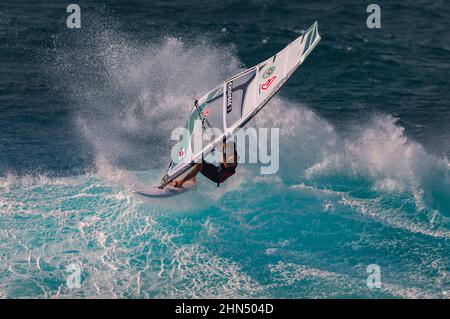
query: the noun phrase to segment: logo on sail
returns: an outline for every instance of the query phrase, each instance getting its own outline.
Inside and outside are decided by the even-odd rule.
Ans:
[[[209,107],[207,107],[207,108],[203,110],[202,114],[203,114],[206,118],[211,111],[211,108]]]
[[[185,153],[184,148],[181,148],[178,153],[179,160],[183,159],[185,157]]]
[[[226,90],[226,107],[227,113],[233,112],[232,111],[232,94],[233,82],[231,81],[227,83]]]
[[[264,72],[262,77],[264,78],[262,79],[265,79],[271,76],[275,70],[275,66],[272,66],[269,68]]]
[[[261,85],[262,90],[267,90],[270,86],[275,80],[277,77],[278,76],[274,76],[270,78],[267,81]]]

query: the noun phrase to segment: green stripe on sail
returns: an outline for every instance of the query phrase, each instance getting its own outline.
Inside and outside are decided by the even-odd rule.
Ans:
[[[305,32],[308,34],[304,49],[302,55],[305,55],[312,43],[314,43],[315,40],[317,36],[317,22],[316,22]]]
[[[191,139],[195,125],[195,123],[199,120],[199,115],[198,113],[203,111],[209,103],[207,102],[209,101],[215,96],[220,87],[211,91],[208,95],[205,102],[198,106],[198,111],[195,109],[192,111],[190,116],[187,121],[186,126],[189,132],[189,138],[188,138],[181,143],[173,150],[172,155],[172,162],[175,164],[181,163],[182,159],[178,159],[177,155],[180,150],[184,148],[184,151],[187,152],[187,148]],[[172,164],[171,167],[173,167]]]
[[[304,49],[303,54],[304,55],[306,51],[307,51],[310,45],[310,43],[312,32],[309,32],[307,38]]]
[[[193,129],[197,120],[199,120],[199,115],[197,111],[197,110],[194,109],[192,113],[192,114],[188,120],[187,127],[187,128],[192,136]],[[208,104],[208,100],[209,102],[216,94],[220,87],[219,87],[210,92],[207,97],[205,102],[198,106],[199,112],[201,112],[205,109]]]

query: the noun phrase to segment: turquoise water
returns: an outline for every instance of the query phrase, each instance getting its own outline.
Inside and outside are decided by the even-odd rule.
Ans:
[[[316,2],[211,2],[186,5],[182,3],[108,1],[101,5],[87,1],[81,30],[65,29],[65,4],[7,3],[0,16],[0,125],[0,297],[11,298],[105,297],[144,298],[186,297],[363,298],[448,298],[450,294],[450,193],[448,76],[449,66],[449,12],[443,1],[380,3],[383,11],[382,30],[370,30],[365,27],[365,6],[349,0],[332,4]],[[200,95],[228,76],[267,58],[293,39],[317,19],[322,41],[284,88],[250,124],[255,127],[280,127],[280,171],[274,175],[260,175],[258,164],[239,165],[238,174],[218,188],[201,176],[196,190],[168,200],[149,200],[136,196],[133,190],[159,182],[169,157],[171,128],[184,122],[194,92]],[[375,263],[381,270],[381,289],[368,289],[366,268]],[[70,289],[66,283],[71,263],[81,266],[81,288]]]

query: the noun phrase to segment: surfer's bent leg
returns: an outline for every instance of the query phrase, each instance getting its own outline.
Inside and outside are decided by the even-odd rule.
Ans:
[[[202,166],[201,173],[207,178],[215,183],[218,183],[220,179],[219,176],[219,171],[218,167],[212,164],[205,161],[203,161]]]
[[[199,163],[194,165],[192,171],[183,178],[178,179],[173,182],[173,186],[180,187],[182,187],[185,182],[190,180],[194,180],[195,182],[195,177],[198,173],[198,172],[202,171],[203,165],[203,163]]]
[[[195,164],[191,172],[183,178],[173,181],[173,183],[169,183],[169,185],[172,185],[178,187],[182,187],[185,182],[190,180],[194,180],[195,182],[195,176],[200,172],[207,178],[215,183],[218,183],[220,179],[220,176],[218,167],[212,164],[205,161],[201,163]]]

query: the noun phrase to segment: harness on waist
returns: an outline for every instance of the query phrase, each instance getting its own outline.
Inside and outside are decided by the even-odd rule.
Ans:
[[[201,173],[207,178],[215,183],[217,183],[218,188],[221,182],[222,183],[230,177],[235,174],[236,166],[237,168],[237,163],[235,164],[230,164],[225,167],[223,163],[219,164],[221,165],[216,166],[211,163],[207,162],[202,158],[202,168]]]
[[[237,165],[237,154],[236,147],[235,143],[231,141],[226,144],[226,139],[224,136],[223,141],[223,147],[223,155],[222,162],[220,165],[216,166],[210,163],[206,162],[202,153],[202,169],[201,173],[206,177],[217,184],[217,187],[227,179],[236,173],[235,172]],[[228,151],[228,154],[233,154],[231,158],[226,156]],[[232,163],[227,161],[232,159]]]

